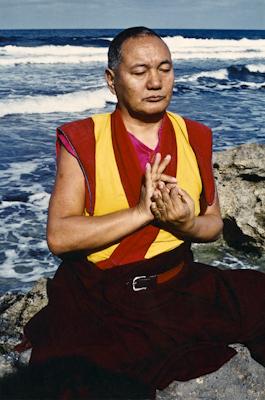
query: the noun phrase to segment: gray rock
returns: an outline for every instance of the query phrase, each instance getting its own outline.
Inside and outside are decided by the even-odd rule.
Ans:
[[[5,375],[13,372],[14,371],[14,367],[12,361],[2,355],[0,355],[0,378],[1,378]]]
[[[47,298],[46,289],[47,279],[41,278],[32,289],[27,294],[20,293],[16,294],[12,293],[7,293],[0,298],[0,349],[2,353],[8,352],[12,351],[14,346],[19,342],[22,336],[23,328],[31,317],[47,304]]]
[[[265,368],[253,360],[245,346],[235,345],[238,354],[216,372],[185,382],[173,382],[166,390],[157,393],[157,400],[244,400],[265,400]]]
[[[257,144],[246,144],[221,152],[214,153],[214,173],[216,178],[224,223],[224,230],[223,237],[225,242],[230,246],[241,250],[252,251],[258,254],[262,253],[265,248],[265,149],[265,145]]]

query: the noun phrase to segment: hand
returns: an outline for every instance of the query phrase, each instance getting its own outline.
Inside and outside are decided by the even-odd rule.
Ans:
[[[141,187],[141,191],[140,198],[138,205],[136,207],[140,214],[144,215],[147,219],[146,223],[154,219],[154,217],[152,213],[150,208],[151,204],[151,199],[154,193],[154,189],[152,180],[151,171],[151,167],[150,163],[147,163],[146,166],[145,177],[144,182]]]
[[[154,216],[151,210],[152,196],[156,193],[158,197],[160,195],[160,191],[158,187],[158,182],[165,182],[169,185],[176,185],[176,178],[165,174],[163,172],[171,160],[171,156],[167,155],[161,162],[161,154],[157,153],[155,156],[154,162],[151,167],[150,163],[147,162],[144,182],[141,188],[141,192],[139,204],[137,206],[138,211],[142,214],[144,214],[147,219],[147,222],[153,220]]]
[[[176,184],[177,181],[175,177],[170,176],[163,173],[166,168],[170,162],[171,160],[171,155],[166,155],[164,159],[161,161],[161,154],[157,153],[155,156],[154,162],[151,166],[151,175],[152,183],[154,191],[158,194],[160,194],[160,189],[159,191],[158,186],[159,182],[163,182],[167,184]]]
[[[160,221],[165,222],[173,223],[182,232],[188,233],[192,229],[195,222],[195,213],[194,203],[192,199],[187,192],[177,186],[177,184],[167,184],[166,186],[164,182],[159,182],[158,187],[160,192],[160,196],[156,191],[152,198],[151,210],[155,218]]]

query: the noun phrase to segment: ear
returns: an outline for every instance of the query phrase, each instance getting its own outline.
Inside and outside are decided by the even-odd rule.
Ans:
[[[115,79],[115,73],[112,69],[108,68],[105,71],[105,78],[108,86],[112,94],[116,95],[115,87],[114,83]]]

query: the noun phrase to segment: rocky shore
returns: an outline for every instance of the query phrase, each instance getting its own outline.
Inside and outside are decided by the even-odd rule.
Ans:
[[[224,223],[223,240],[230,246],[243,251],[251,252],[261,254],[265,248],[265,149],[265,145],[255,144],[246,144],[221,152],[214,153],[213,159],[214,173],[216,178]]]
[[[248,144],[214,154],[214,171],[218,187],[224,222],[224,229],[223,242],[241,251],[253,253],[256,257],[264,255],[265,242],[265,145]],[[208,400],[265,400],[265,369],[253,360],[252,360],[246,348],[236,345],[238,354],[224,366],[216,372],[188,382],[175,382],[157,396],[159,400],[197,400],[201,399]],[[25,365],[28,360],[29,352],[19,356],[13,350],[14,345],[20,341],[23,327],[28,320],[40,309],[47,304],[46,286],[47,280],[43,278],[39,280],[29,293],[7,293],[0,298],[0,378],[15,370],[20,365]],[[17,400],[21,399],[18,392]]]

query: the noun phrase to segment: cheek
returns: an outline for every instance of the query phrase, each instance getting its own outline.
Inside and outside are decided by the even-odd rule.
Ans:
[[[135,83],[130,84],[130,86],[126,88],[127,97],[129,97],[131,102],[137,102],[138,99],[142,97],[143,92],[144,88],[143,85],[140,85],[139,82],[135,82]]]
[[[175,75],[174,77],[174,73],[172,70],[170,74],[166,76],[166,79],[165,79],[168,85],[168,86],[172,86],[173,88],[174,83]]]
[[[169,95],[171,95],[171,94],[173,90],[174,85],[174,81],[170,80],[168,80],[166,84],[167,90]]]

